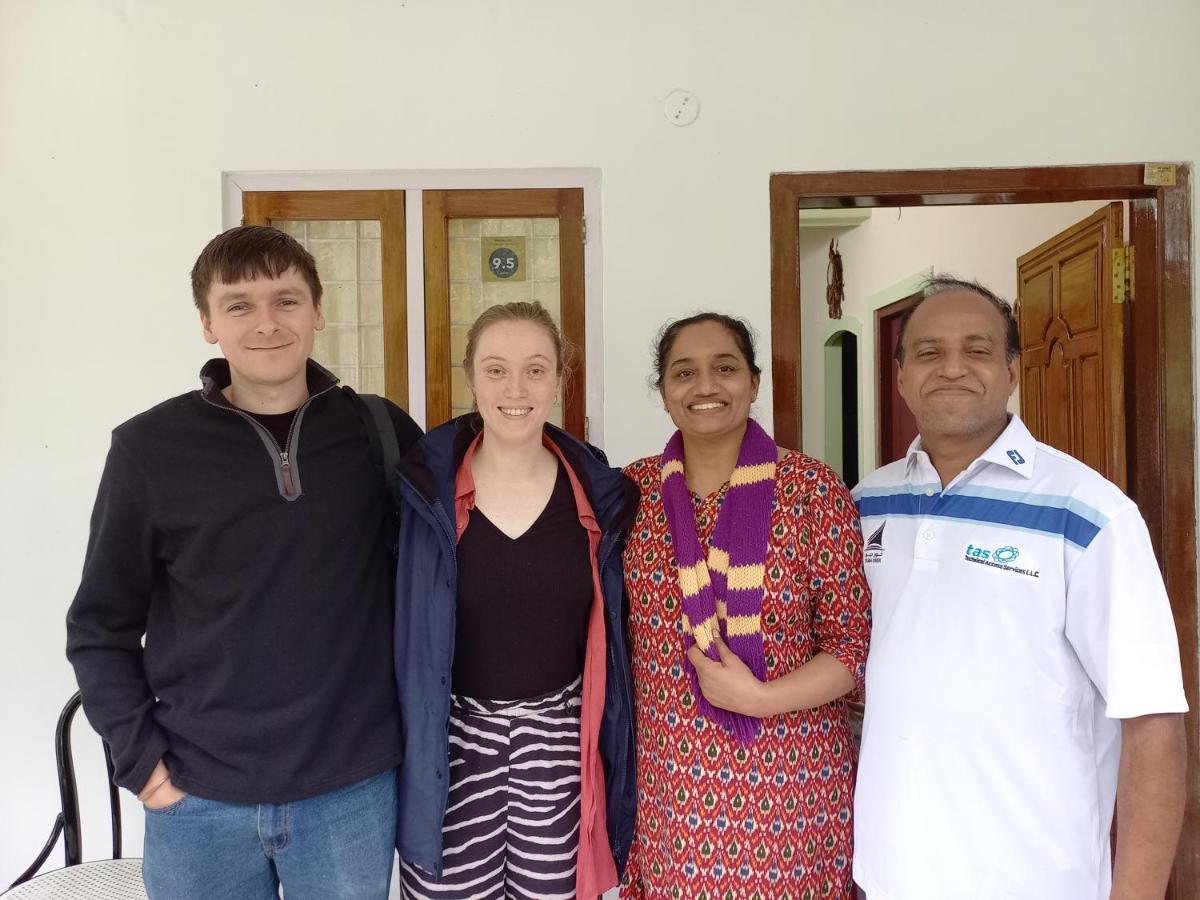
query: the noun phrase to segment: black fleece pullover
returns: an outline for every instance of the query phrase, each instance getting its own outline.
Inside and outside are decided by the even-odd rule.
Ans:
[[[287,447],[280,447],[265,428],[229,405],[219,391],[230,382],[227,362],[213,359],[201,372],[205,388],[166,401],[115,429],[93,514],[81,585],[67,616],[67,652],[80,684],[85,714],[112,749],[118,785],[140,791],[160,756],[181,791],[232,803],[280,803],[314,796],[384,771],[400,761],[399,717],[392,661],[393,576],[386,534],[387,498],[355,400],[319,365],[308,363],[310,398],[297,414]],[[402,410],[389,404],[402,455],[421,433]]]

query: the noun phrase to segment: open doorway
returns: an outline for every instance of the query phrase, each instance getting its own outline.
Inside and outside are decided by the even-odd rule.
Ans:
[[[1185,687],[1191,711],[1188,715],[1188,794],[1184,825],[1169,894],[1175,900],[1200,896],[1200,661],[1197,651],[1195,452],[1195,405],[1193,351],[1190,166],[1152,163],[1098,166],[862,172],[782,173],[771,177],[772,369],[776,442],[802,448],[808,424],[823,420],[805,408],[803,373],[812,356],[803,350],[802,304],[808,268],[801,262],[801,210],[884,211],[895,216],[898,208],[998,206],[1073,202],[1128,203],[1127,237],[1137,259],[1135,272],[1111,257],[1102,258],[1100,282],[1124,278],[1136,300],[1122,314],[1124,327],[1116,371],[1137,390],[1124,391],[1115,406],[1124,421],[1104,426],[1124,439],[1124,448],[1113,451],[1126,468],[1126,491],[1136,500],[1147,523],[1165,578],[1180,638]]]
[[[859,364],[859,340],[852,331],[839,330],[824,343],[824,371],[825,445],[824,460],[837,471],[848,486],[853,486],[860,479]]]
[[[877,465],[884,465],[902,457],[917,435],[916,420],[902,399],[899,391],[898,370],[895,358],[900,339],[901,324],[907,311],[914,305],[920,294],[913,293],[874,310],[876,351],[874,355],[876,362],[875,378],[877,405],[877,439],[878,453],[875,461]]]
[[[843,421],[841,396],[828,368],[837,329],[862,332],[858,350],[859,378],[865,389],[858,438],[863,448],[862,473],[903,457],[916,435],[916,423],[899,394],[895,353],[900,324],[930,272],[936,271],[978,281],[1015,302],[1024,339],[1022,381],[1011,404],[1037,437],[1075,456],[1124,488],[1123,326],[1127,311],[1123,296],[1112,297],[1112,252],[1122,248],[1127,203],[1079,200],[1061,203],[864,209],[855,219],[803,220],[799,236],[802,384],[802,449],[845,474],[841,457]],[[831,237],[839,243],[845,285],[835,319],[826,304],[826,246]]]

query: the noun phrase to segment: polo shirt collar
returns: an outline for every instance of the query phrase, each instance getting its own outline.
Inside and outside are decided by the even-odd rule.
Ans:
[[[995,464],[1012,471],[1027,479],[1032,478],[1036,448],[1036,441],[1018,415],[1011,414],[1006,428],[987,450],[974,462],[969,465],[968,470],[981,461]],[[906,472],[911,477],[915,471],[919,471],[920,460],[929,458],[923,449],[920,435],[918,435],[909,446],[906,456]]]
[[[1010,415],[1009,424],[996,441],[981,455],[980,459],[1007,468],[1028,479],[1032,477],[1036,450],[1036,442],[1018,415]]]

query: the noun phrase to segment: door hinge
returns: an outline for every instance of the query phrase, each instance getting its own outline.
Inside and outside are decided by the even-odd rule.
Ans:
[[[1115,305],[1134,301],[1135,297],[1134,289],[1135,281],[1135,248],[1131,245],[1112,248],[1112,301]]]
[[[583,438],[586,443],[590,438],[590,418],[585,415],[584,424],[584,433]]]
[[[585,246],[587,242],[587,222],[586,215],[581,217],[582,238],[582,242]]]

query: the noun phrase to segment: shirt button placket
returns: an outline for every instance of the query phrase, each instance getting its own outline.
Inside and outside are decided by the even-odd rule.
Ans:
[[[915,562],[935,563],[939,562],[938,527],[928,518],[922,518],[918,523],[914,539],[913,557]]]

